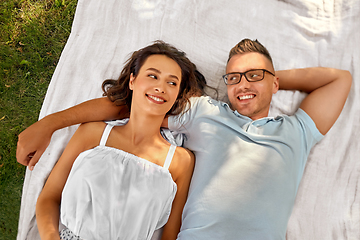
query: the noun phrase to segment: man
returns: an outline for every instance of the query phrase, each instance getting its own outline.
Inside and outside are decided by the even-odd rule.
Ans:
[[[351,76],[347,71],[325,68],[313,68],[279,71],[275,72],[269,52],[257,41],[244,39],[230,51],[229,57],[224,77],[231,106],[207,97],[193,97],[190,110],[179,116],[170,117],[164,125],[186,135],[184,145],[196,154],[196,163],[187,202],[184,208],[182,226],[178,239],[285,239],[286,228],[308,155],[311,149],[333,125],[341,112],[351,86]],[[31,127],[19,136],[18,161],[24,165],[33,166],[47,145],[52,132],[59,128],[84,121],[117,118],[119,110],[106,100],[102,99],[91,101],[66,111],[45,118]],[[280,89],[288,90],[300,90],[309,93],[300,105],[300,109],[292,116],[268,117],[272,95]],[[37,131],[50,122],[49,128],[40,133],[48,138],[46,143],[27,144],[22,150],[24,143],[29,142],[31,131]],[[102,113],[91,113],[91,107],[101,105]],[[35,152],[32,158],[26,155]]]

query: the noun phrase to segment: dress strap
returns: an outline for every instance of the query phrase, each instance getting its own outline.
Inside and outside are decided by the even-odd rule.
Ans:
[[[106,143],[108,138],[111,131],[114,126],[112,125],[106,124],[106,126],[103,133],[101,138],[100,143],[99,145],[101,146],[105,146]]]
[[[171,145],[168,152],[167,156],[165,160],[164,166],[163,167],[167,169],[168,169],[170,165],[174,155],[176,148],[176,146],[175,145]]]

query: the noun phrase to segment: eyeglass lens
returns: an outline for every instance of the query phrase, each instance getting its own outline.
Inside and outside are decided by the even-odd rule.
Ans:
[[[249,82],[258,81],[262,80],[264,77],[264,70],[251,70],[244,73],[231,73],[226,75],[225,79],[226,83],[230,85],[232,84],[236,84],[240,82],[242,75],[245,75],[246,78]]]

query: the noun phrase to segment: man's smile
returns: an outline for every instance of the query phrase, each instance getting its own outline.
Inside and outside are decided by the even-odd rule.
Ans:
[[[245,100],[254,98],[256,96],[253,94],[247,94],[249,95],[244,95],[236,97],[240,100]]]

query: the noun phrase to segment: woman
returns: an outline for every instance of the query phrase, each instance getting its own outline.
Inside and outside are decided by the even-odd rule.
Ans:
[[[82,124],[71,139],[49,177],[37,201],[36,214],[41,239],[60,239],[58,227],[59,216],[66,227],[61,233],[63,239],[150,239],[154,231],[166,224],[163,231],[162,239],[175,239],[180,229],[182,209],[185,203],[194,165],[194,155],[186,149],[169,144],[161,135],[160,126],[167,115],[177,114],[183,111],[190,96],[200,94],[194,74],[194,65],[186,58],[184,53],[160,40],[153,44],[133,53],[124,68],[118,80],[106,80],[103,84],[104,94],[118,105],[126,105],[130,111],[129,120],[126,124],[97,122]],[[61,212],[58,211],[61,202]]]

